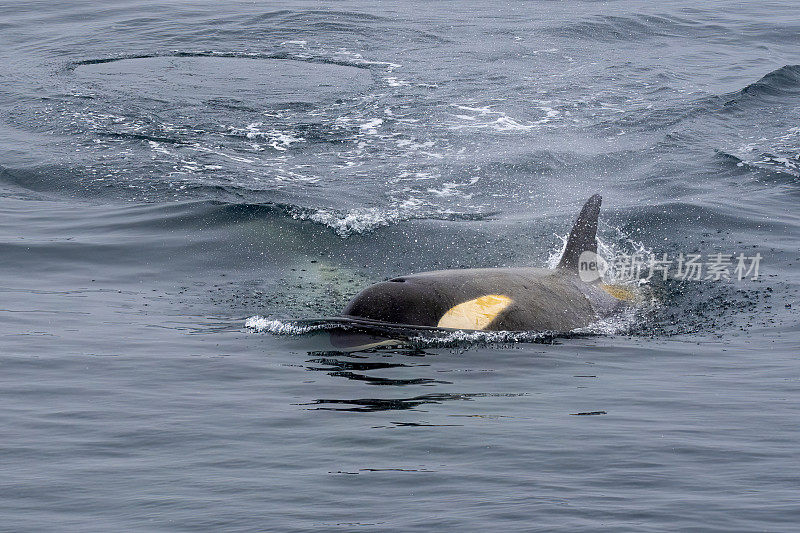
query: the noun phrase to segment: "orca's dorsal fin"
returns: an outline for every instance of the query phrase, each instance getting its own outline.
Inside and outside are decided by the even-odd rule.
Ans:
[[[587,250],[597,254],[597,242],[596,238],[598,219],[602,198],[599,194],[595,194],[586,202],[577,218],[575,223],[569,235],[566,246],[557,268],[573,270],[577,272],[579,264],[579,259],[581,254]]]

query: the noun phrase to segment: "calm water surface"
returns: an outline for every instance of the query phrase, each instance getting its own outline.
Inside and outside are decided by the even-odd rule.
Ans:
[[[798,428],[800,421],[800,301],[800,17],[795,2],[577,2],[387,2],[72,2],[7,2],[0,5],[0,511],[3,531],[487,531],[794,531],[800,515]],[[649,283],[654,303],[631,320],[605,324],[594,333],[535,341],[522,337],[421,340],[410,346],[349,353],[329,351],[325,333],[285,334],[292,319],[335,315],[361,287],[389,276],[439,268],[547,265],[583,201],[597,191],[605,196],[599,236],[609,259],[629,252],[762,254],[759,280]],[[255,315],[271,321],[262,329],[244,326]]]

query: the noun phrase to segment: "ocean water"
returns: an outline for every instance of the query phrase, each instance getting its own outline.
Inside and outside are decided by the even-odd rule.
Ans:
[[[155,2],[110,0],[0,3],[0,531],[796,531],[800,513],[800,351],[800,13],[795,2],[458,2]],[[649,300],[631,316],[567,335],[459,335],[358,352],[332,352],[324,329],[302,333],[293,320],[336,315],[360,288],[390,276],[438,268],[544,266],[555,257],[583,200],[601,192],[601,251],[610,261],[628,254],[761,254],[759,277],[754,279],[652,280],[643,286]]]

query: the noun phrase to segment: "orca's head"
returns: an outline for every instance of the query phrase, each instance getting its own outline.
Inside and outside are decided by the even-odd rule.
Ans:
[[[445,285],[437,284],[416,276],[406,278],[401,277],[370,286],[357,295],[347,306],[342,313],[346,317],[371,320],[394,324],[460,329],[479,330],[485,329],[504,311],[512,304],[512,298],[502,294],[487,294],[459,291]]]
[[[452,304],[443,300],[423,284],[401,277],[372,285],[359,293],[345,308],[342,314],[347,317],[360,318],[398,324],[436,327],[440,318]]]

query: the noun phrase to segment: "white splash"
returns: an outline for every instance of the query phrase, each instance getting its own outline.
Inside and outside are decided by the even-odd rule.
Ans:
[[[628,258],[635,256],[645,264],[655,256],[654,252],[639,241],[634,240],[627,236],[620,228],[600,221],[597,239],[598,247],[598,255],[609,265],[616,265],[618,258]],[[566,248],[568,235],[553,234],[559,241],[558,245],[549,251],[546,267],[551,269],[556,268]],[[608,268],[603,276],[603,282],[613,284],[621,282],[614,278],[613,268]],[[634,282],[633,287],[639,284]]]
[[[462,192],[461,188],[472,186],[480,180],[480,177],[475,177],[466,183],[461,183],[449,182],[443,183],[441,188],[428,188],[427,191],[428,192],[439,197],[460,197],[466,199],[470,199],[473,194]]]
[[[632,306],[628,306],[610,316],[601,319],[583,328],[575,328],[571,333],[577,334],[600,335],[608,335],[623,334],[638,322],[638,316],[641,311],[636,307]]]
[[[324,329],[328,326],[324,324],[306,325],[298,325],[289,321],[286,322],[278,320],[265,318],[259,315],[255,315],[246,319],[245,323],[245,327],[259,333],[270,333],[280,335],[302,335],[314,331]]]
[[[411,213],[404,213],[399,209],[393,209],[385,211],[375,208],[362,208],[343,213],[339,213],[335,211],[323,209],[313,212],[304,211],[292,214],[294,218],[301,220],[308,220],[325,225],[333,229],[336,234],[343,238],[351,235],[365,232],[410,218]]]
[[[360,125],[359,124],[359,129],[364,133],[368,134],[373,135],[377,134],[377,130],[383,123],[383,119],[377,118],[366,121]]]
[[[788,174],[794,177],[800,177],[800,150],[797,145],[800,141],[800,127],[793,127],[783,134],[770,139],[762,137],[741,146],[732,154],[741,159],[737,166],[754,166]]]
[[[490,106],[476,106],[456,104],[450,104],[455,108],[470,114],[459,113],[451,115],[461,122],[449,127],[454,130],[469,129],[490,129],[503,133],[528,132],[542,127],[560,116],[561,112],[552,106],[552,101],[548,100],[535,101],[538,105],[534,108],[541,110],[543,114],[538,120],[524,122],[511,116],[505,112],[494,109]]]
[[[473,344],[490,344],[536,342],[556,336],[553,332],[533,332],[499,331],[457,330],[445,334],[413,336],[409,338],[409,342],[426,347],[449,347]]]
[[[385,77],[384,79],[388,86],[393,87],[398,87],[409,86],[410,83],[404,80],[400,79],[396,77]]]
[[[387,72],[391,72],[401,67],[402,65],[385,61],[369,60],[365,59],[360,53],[353,52],[344,48],[340,48],[332,55],[339,57],[344,57],[349,62],[355,65],[366,66],[377,66],[384,67]]]
[[[147,142],[151,149],[155,152],[160,153],[166,155],[173,155],[163,144],[153,140]]]
[[[294,132],[283,131],[273,128],[266,130],[259,129],[264,124],[260,122],[254,122],[242,128],[228,127],[229,134],[236,136],[243,136],[250,140],[261,139],[265,139],[267,145],[279,151],[287,151],[292,145],[297,143],[306,142],[304,138],[297,136]]]
[[[194,143],[191,145],[187,146],[187,148],[193,150],[217,155],[231,160],[236,162],[252,164],[255,163],[255,160],[242,157],[226,153],[219,150],[213,149],[203,145],[199,143]]]

